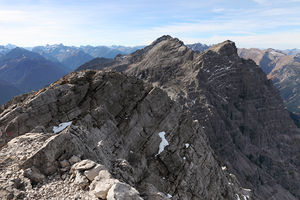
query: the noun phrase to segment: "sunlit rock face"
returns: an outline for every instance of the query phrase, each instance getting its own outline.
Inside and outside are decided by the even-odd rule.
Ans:
[[[264,72],[253,61],[243,59],[238,56],[235,44],[229,40],[213,46],[201,53],[193,51],[185,46],[180,40],[167,36],[163,36],[155,41],[149,46],[130,55],[117,57],[107,65],[99,64],[99,69],[121,71],[126,74],[138,77],[166,91],[170,97],[192,113],[192,118],[199,122],[208,138],[211,146],[223,163],[228,167],[229,171],[235,174],[244,187],[253,189],[255,194],[261,199],[300,199],[299,155],[300,149],[299,132],[286,111],[279,93],[274,87],[271,80],[268,80]],[[98,69],[94,62],[91,68]],[[85,68],[90,68],[86,64]]]

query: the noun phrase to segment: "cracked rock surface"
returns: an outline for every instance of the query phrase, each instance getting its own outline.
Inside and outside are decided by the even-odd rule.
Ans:
[[[105,66],[105,70],[121,71],[126,74],[138,77],[164,90],[170,97],[192,113],[192,118],[198,121],[207,137],[212,148],[223,163],[227,166],[229,171],[237,176],[243,187],[253,189],[255,194],[261,199],[288,199],[293,200],[300,199],[300,134],[284,107],[282,99],[270,80],[268,80],[263,72],[253,61],[239,58],[234,42],[227,41],[213,46],[201,53],[192,51],[179,40],[168,36],[163,36],[155,41],[150,45],[129,55],[116,57],[110,64]],[[103,69],[103,65],[92,65],[92,69]]]
[[[0,196],[4,199],[104,199],[115,200],[120,199],[181,199],[227,199],[246,198],[251,196],[251,191],[242,189],[234,176],[224,170],[210,146],[202,128],[197,121],[192,120],[190,113],[182,109],[180,105],[169,98],[167,94],[160,89],[133,77],[129,77],[115,72],[104,72],[87,70],[70,74],[49,86],[37,92],[17,97],[0,108],[1,149],[0,154]],[[159,155],[158,153],[162,139],[158,134],[163,131],[168,144]],[[73,122],[59,133],[53,133],[53,127],[66,122]]]

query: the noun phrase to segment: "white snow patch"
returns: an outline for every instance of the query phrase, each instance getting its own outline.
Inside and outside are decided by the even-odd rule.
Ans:
[[[169,199],[173,197],[171,196],[173,195],[167,194],[167,198],[169,198]]]
[[[183,160],[186,160],[186,157],[183,157]]]
[[[274,51],[270,51],[271,54],[275,56],[283,56],[284,54]]]
[[[238,194],[236,194],[237,198],[237,200],[241,200]]]
[[[161,132],[158,134],[162,141],[161,142],[159,146],[159,150],[157,154],[156,153],[155,157],[161,153],[162,152],[163,152],[165,147],[169,145],[168,141],[166,140],[165,135],[166,134],[163,130],[163,132]]]
[[[185,148],[189,148],[190,144],[186,143],[185,146]]]
[[[59,124],[58,128],[57,126],[54,126],[53,128],[53,132],[55,133],[59,133],[60,132],[72,124],[72,121],[68,122],[66,122]]]
[[[249,200],[251,198],[247,195],[242,195],[244,199],[245,200]]]
[[[222,166],[221,168],[224,172],[227,168],[226,166]]]

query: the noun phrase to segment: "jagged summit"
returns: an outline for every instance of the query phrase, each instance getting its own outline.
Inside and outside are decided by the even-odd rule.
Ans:
[[[284,199],[295,200],[300,198],[300,170],[296,163],[300,162],[298,157],[300,151],[298,131],[285,108],[279,93],[268,79],[263,71],[252,61],[239,58],[235,44],[229,40],[218,44],[203,52],[199,53],[195,52],[168,36],[164,37],[141,51],[125,56],[126,63],[122,62],[115,62],[103,69],[121,71],[129,75],[135,76],[165,90],[169,96],[191,112],[193,119],[198,121],[204,129],[212,147],[222,162],[226,164],[230,171],[235,174],[244,187],[253,189],[259,199],[274,199],[279,200]],[[93,69],[98,69],[94,64]]]
[[[235,43],[229,40],[227,40],[223,42],[212,46],[208,49],[211,50],[223,55],[231,56],[235,55],[233,56],[237,55],[237,49]]]
[[[153,42],[152,42],[150,46],[154,46],[159,43],[163,41],[166,41],[179,43],[183,45],[183,42],[177,38],[174,38],[169,35],[163,35],[163,36],[157,39]]]

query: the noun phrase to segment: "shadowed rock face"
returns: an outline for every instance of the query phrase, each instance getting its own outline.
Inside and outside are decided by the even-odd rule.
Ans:
[[[88,70],[71,74],[56,82],[48,87],[37,92],[17,97],[0,108],[0,128],[1,138],[0,163],[1,169],[0,178],[5,181],[0,183],[0,194],[5,197],[24,196],[37,199],[60,198],[89,198],[98,197],[110,199],[165,199],[172,194],[172,199],[231,199],[242,198],[251,194],[246,190],[241,190],[233,175],[229,175],[220,165],[208,143],[203,130],[196,121],[192,120],[189,112],[183,110],[179,104],[171,100],[165,92],[141,80],[113,72],[109,73]],[[56,135],[51,130],[60,123],[72,121],[72,125]],[[158,155],[160,143],[164,139],[168,141],[168,145]],[[158,133],[165,132],[164,138]],[[11,186],[10,182],[18,182]]]
[[[127,74],[136,76],[165,90],[172,99],[178,102],[187,109],[191,111],[194,120],[198,120],[209,140],[212,147],[219,157],[237,177],[244,187],[251,188],[260,199],[300,199],[300,170],[299,166],[300,160],[300,136],[286,110],[278,92],[267,78],[262,70],[252,61],[239,58],[235,44],[229,40],[219,44],[201,53],[196,53],[189,49],[180,41],[169,36],[163,36],[149,46],[130,55],[116,58],[107,69],[121,71]],[[93,69],[98,69],[94,64]]]
[[[296,117],[296,121],[299,126],[299,122],[297,122],[297,117],[299,120],[300,112],[300,81],[299,77],[300,73],[300,55],[288,55],[281,52],[277,50],[271,49],[262,50],[256,49],[239,49],[239,55],[244,58],[254,60],[262,69],[266,73],[268,78],[272,80],[275,86],[280,92],[281,95],[288,110],[293,113]]]

